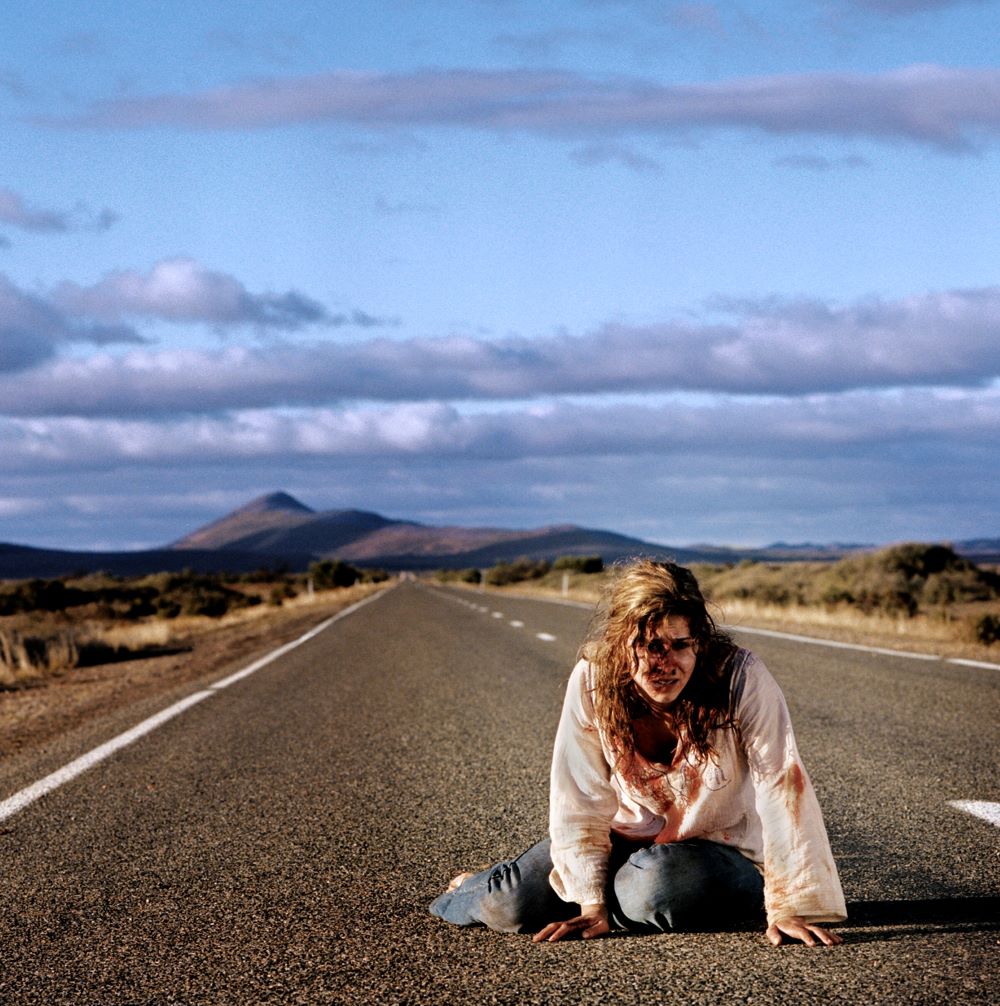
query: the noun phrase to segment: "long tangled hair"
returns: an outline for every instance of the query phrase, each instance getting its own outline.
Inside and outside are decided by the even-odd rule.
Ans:
[[[693,751],[701,761],[715,755],[712,731],[733,725],[729,694],[735,645],[731,638],[716,626],[692,571],[675,563],[638,559],[617,567],[595,615],[587,641],[580,652],[595,666],[595,708],[598,722],[617,757],[615,768],[629,772],[635,764],[636,742],[633,720],[649,712],[632,677],[638,666],[637,643],[643,642],[665,616],[685,617],[698,646],[695,669],[685,689],[664,715],[686,756]]]

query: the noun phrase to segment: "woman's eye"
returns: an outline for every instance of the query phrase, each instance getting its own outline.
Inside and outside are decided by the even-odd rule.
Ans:
[[[690,638],[683,638],[666,642],[657,638],[652,640],[645,644],[645,648],[648,653],[654,656],[664,656],[668,651],[679,652],[692,648],[694,640]]]

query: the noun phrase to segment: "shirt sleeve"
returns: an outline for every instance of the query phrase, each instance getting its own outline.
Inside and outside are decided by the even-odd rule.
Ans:
[[[610,848],[610,823],[617,808],[617,797],[610,781],[611,770],[602,748],[595,718],[587,662],[580,660],[570,677],[555,741],[551,772],[550,801],[550,830],[553,867],[550,877],[552,887],[562,900],[584,904],[603,904]]]
[[[735,714],[748,761],[763,834],[765,903],[768,924],[792,916],[800,916],[808,922],[836,922],[847,918],[844,897],[816,795],[799,755],[785,699],[778,685],[761,660],[755,658],[747,665],[745,686]]]

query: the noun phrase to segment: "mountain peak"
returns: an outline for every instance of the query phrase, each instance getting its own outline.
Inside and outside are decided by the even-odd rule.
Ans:
[[[310,514],[316,512],[286,492],[279,491],[263,495],[253,500],[233,513],[240,514],[263,513],[279,511],[301,514]]]

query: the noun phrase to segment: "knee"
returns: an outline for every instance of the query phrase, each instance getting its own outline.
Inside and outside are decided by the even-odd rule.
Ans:
[[[479,917],[483,924],[496,931],[515,933],[530,931],[538,913],[538,896],[530,877],[523,876],[516,860],[497,865],[491,872],[479,904]]]
[[[633,854],[615,877],[614,888],[620,909],[625,919],[642,929],[667,930],[718,930],[760,915],[763,909],[763,884],[761,876],[752,863],[734,849],[706,841],[692,840],[687,842],[656,845]]]
[[[719,902],[716,878],[710,860],[701,848],[681,843],[655,845],[633,854],[616,875],[614,885],[615,894],[623,915],[634,924],[661,931],[674,930],[688,930],[704,928],[725,911]]]

